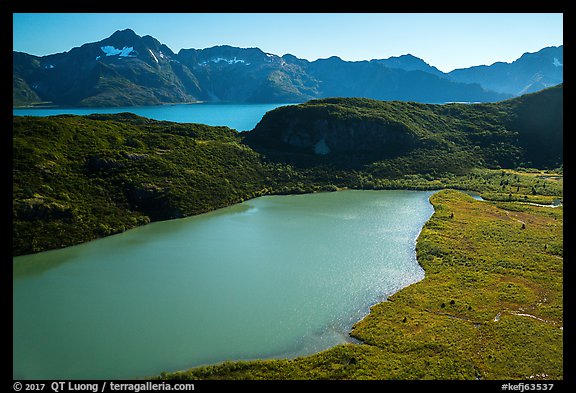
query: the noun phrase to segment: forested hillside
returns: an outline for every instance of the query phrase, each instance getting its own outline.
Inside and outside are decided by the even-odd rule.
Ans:
[[[538,93],[494,104],[457,104],[439,105],[338,98],[312,101],[300,105],[279,108],[268,113],[252,132],[239,133],[229,128],[151,120],[127,113],[112,115],[33,117],[13,117],[13,254],[18,255],[63,247],[119,232],[152,221],[195,215],[261,195],[329,191],[345,188],[372,189],[399,188],[432,189],[447,187],[480,191],[492,199],[523,200],[549,203],[563,195],[561,185],[530,176],[500,172],[500,168],[534,167],[548,169],[562,169],[562,85]]]

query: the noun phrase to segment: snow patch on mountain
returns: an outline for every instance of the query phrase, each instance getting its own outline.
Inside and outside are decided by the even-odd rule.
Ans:
[[[157,58],[154,54],[151,49],[148,49],[149,53],[151,54],[154,59],[156,63],[160,63],[159,62]]]
[[[229,64],[233,64],[242,63],[246,65],[250,65],[250,63],[247,63],[245,60],[239,59],[238,60],[236,56],[232,59],[228,59],[220,57],[212,59],[208,61],[205,61],[198,64],[201,65],[207,65],[209,61],[210,62],[217,63],[221,62],[225,62]]]
[[[124,46],[122,49],[118,49],[113,46],[102,46],[100,49],[104,52],[106,56],[113,56],[117,55],[120,57],[137,57],[134,55],[130,54],[135,51],[133,47],[128,47]]]
[[[562,66],[563,66],[563,63],[562,63],[555,57],[553,61],[553,65],[557,67]]]

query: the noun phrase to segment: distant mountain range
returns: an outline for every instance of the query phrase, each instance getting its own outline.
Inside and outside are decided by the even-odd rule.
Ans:
[[[13,52],[13,106],[46,105],[92,107],[150,105],[203,101],[214,102],[303,102],[311,99],[331,97],[362,97],[383,100],[400,100],[433,103],[455,101],[493,102],[563,83],[563,46],[545,48],[535,53],[527,53],[512,63],[498,63],[488,66],[478,66],[444,73],[423,60],[411,55],[364,61],[345,61],[335,56],[310,62],[288,54],[281,56],[264,52],[257,48],[240,48],[223,45],[205,49],[182,49],[177,54],[151,36],[139,36],[128,28],[98,42],[85,44],[67,52],[38,57],[20,52]]]
[[[558,84],[563,82],[563,46],[544,48],[534,53],[525,53],[518,59],[511,63],[498,62],[488,66],[477,66],[464,69],[456,69],[447,74],[453,80],[465,83],[478,83],[488,90],[517,96],[538,91]]]

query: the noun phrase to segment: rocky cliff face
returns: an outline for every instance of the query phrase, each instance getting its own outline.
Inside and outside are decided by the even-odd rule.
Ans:
[[[404,131],[400,125],[389,122],[373,120],[375,121],[350,120],[341,122],[333,119],[318,118],[309,123],[303,124],[298,121],[292,121],[282,130],[281,137],[282,143],[321,155],[336,153],[382,151],[390,152],[411,147],[416,143],[413,135]]]
[[[409,128],[391,118],[372,116],[359,116],[351,112],[342,112],[342,107],[332,106],[322,104],[314,105],[314,100],[311,105],[281,107],[267,114],[252,132],[246,138],[247,143],[265,148],[282,149],[288,149],[297,152],[324,156],[353,153],[377,153],[383,155],[393,155],[415,148],[419,143],[419,139]]]

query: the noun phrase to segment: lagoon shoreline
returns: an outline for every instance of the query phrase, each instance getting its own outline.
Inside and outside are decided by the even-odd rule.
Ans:
[[[554,275],[556,282],[542,280],[537,274],[528,276],[513,269],[498,267],[498,254],[507,251],[498,241],[514,242],[518,235],[527,235],[518,227],[509,225],[511,215],[524,218],[533,226],[556,224],[556,220],[562,217],[562,208],[543,211],[538,207],[526,206],[519,210],[505,210],[492,202],[481,202],[456,191],[444,190],[431,197],[435,212],[427,222],[418,238],[417,257],[426,274],[425,278],[398,291],[387,301],[372,306],[368,315],[354,325],[351,335],[364,343],[356,345],[344,344],[310,356],[293,359],[228,362],[176,372],[166,372],[151,379],[424,379],[466,379],[470,380],[529,379],[563,380],[562,353],[562,259],[551,253],[545,261],[529,258],[523,264]],[[484,252],[476,256],[449,238],[459,231],[477,231],[476,222],[494,223],[496,233],[506,231],[492,240],[476,238],[495,254],[493,260],[484,260]],[[531,230],[529,244],[531,248],[541,247],[551,233]],[[537,307],[542,302],[552,303],[561,309],[545,318]],[[524,288],[530,296],[523,298],[503,298],[511,288]],[[561,221],[552,231],[562,245],[562,225]],[[531,310],[530,318],[522,318],[525,312],[501,312],[505,310]],[[480,282],[471,286],[464,279],[471,274]],[[466,266],[472,261],[484,270],[475,272]],[[525,335],[515,329],[525,330],[530,336],[530,342],[520,339]],[[455,266],[443,265],[446,257],[456,262]],[[464,254],[471,261],[460,265]],[[514,254],[520,256],[523,250],[517,249]],[[541,356],[526,357],[530,352]],[[494,293],[494,284],[499,289]]]

